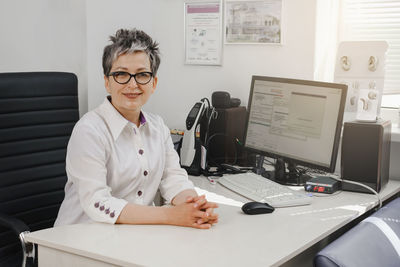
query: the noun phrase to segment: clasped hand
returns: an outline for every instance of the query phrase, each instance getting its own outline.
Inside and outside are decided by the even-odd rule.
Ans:
[[[196,228],[201,229],[209,229],[214,224],[218,222],[218,214],[214,213],[214,209],[219,207],[216,203],[210,202],[207,201],[204,195],[194,197],[192,196],[187,197],[185,203],[180,204],[174,207],[178,210],[176,210],[179,214],[177,214],[180,219],[178,225],[187,226]]]

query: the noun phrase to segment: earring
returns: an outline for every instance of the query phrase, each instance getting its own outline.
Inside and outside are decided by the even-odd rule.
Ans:
[[[378,58],[374,56],[370,56],[369,58],[368,65],[368,69],[371,71],[375,71],[377,68],[378,62]]]
[[[342,56],[340,59],[341,65],[343,69],[343,70],[347,71],[350,70],[351,64],[351,63],[350,59],[346,56]]]

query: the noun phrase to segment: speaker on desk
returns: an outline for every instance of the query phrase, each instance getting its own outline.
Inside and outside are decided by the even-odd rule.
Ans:
[[[390,152],[391,132],[391,121],[379,121],[374,123],[352,122],[348,122],[344,123],[341,158],[341,175],[343,179],[359,182],[369,186],[378,192],[381,190],[388,181],[389,177]],[[342,183],[342,190],[370,193],[367,189],[359,186],[347,183]]]
[[[235,140],[243,141],[244,135],[245,125],[247,114],[246,107],[242,106],[237,107],[227,108],[215,108],[218,113],[217,118],[210,121],[210,125],[208,129],[208,154],[209,164],[213,165],[221,163],[237,164],[243,166],[247,164],[247,157],[241,145]],[[200,130],[200,137],[204,144],[206,143],[205,134],[201,129],[207,129],[207,127],[203,127],[208,121],[203,121]]]

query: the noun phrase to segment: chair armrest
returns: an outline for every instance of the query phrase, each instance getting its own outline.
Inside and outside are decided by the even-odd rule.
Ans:
[[[29,232],[30,230],[28,226],[22,221],[16,218],[0,212],[0,225],[4,226],[11,229],[12,230],[19,236],[22,233],[27,231]]]
[[[0,212],[0,225],[1,225],[14,231],[15,233],[18,237],[21,243],[21,246],[23,254],[23,261],[22,266],[31,266],[31,262],[34,262],[35,258],[35,248],[34,244],[26,241],[25,238],[25,234],[29,233],[30,232],[30,228],[22,221],[16,218]],[[27,258],[31,258],[30,260]]]

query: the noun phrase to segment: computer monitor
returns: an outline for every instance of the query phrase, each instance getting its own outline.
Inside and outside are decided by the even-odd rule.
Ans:
[[[278,182],[289,184],[301,184],[299,174],[296,170],[297,164],[329,172],[334,172],[338,150],[347,90],[347,85],[341,84],[273,77],[253,76],[252,78],[248,106],[248,114],[245,131],[244,144],[245,148],[260,155],[276,158],[274,177]],[[286,173],[285,162],[288,166],[289,172]]]

